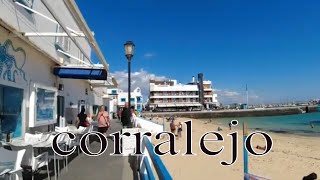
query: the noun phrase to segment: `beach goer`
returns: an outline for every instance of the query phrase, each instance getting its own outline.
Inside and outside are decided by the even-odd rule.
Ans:
[[[316,180],[317,178],[317,174],[316,173],[312,173],[306,176],[304,176],[302,180]]]
[[[314,126],[311,122],[310,124],[311,128],[314,128]]]
[[[180,121],[178,125],[178,131],[177,129],[178,133],[178,137],[181,138],[182,136],[182,124]]]
[[[256,148],[260,150],[266,150],[266,146],[261,146],[257,145]]]
[[[172,133],[176,135],[176,127],[175,120],[172,120],[170,124],[170,128]]]
[[[222,131],[222,128],[220,127],[219,126],[217,130],[219,131]]]
[[[230,121],[229,124],[229,129],[232,130],[232,125]]]
[[[98,126],[98,132],[99,132],[105,135],[106,137],[106,133],[109,128],[111,128],[109,115],[105,108],[105,106],[101,105],[103,106],[100,106],[99,112],[97,116]]]
[[[132,116],[132,113],[129,114],[130,110],[128,106],[128,104],[126,101],[124,108],[122,109],[121,116],[121,121],[124,128],[131,128],[129,127],[130,121],[131,120],[129,116]]]
[[[78,129],[80,126],[84,127],[88,127],[87,114],[85,113],[85,109],[86,108],[82,107],[80,113],[77,115],[76,126]]]

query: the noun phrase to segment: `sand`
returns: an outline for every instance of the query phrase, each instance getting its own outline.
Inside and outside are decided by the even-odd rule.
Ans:
[[[161,158],[175,180],[196,179],[215,179],[238,180],[243,179],[243,154],[242,131],[238,130],[239,134],[238,143],[239,148],[237,161],[231,166],[224,166],[220,165],[220,161],[224,161],[231,162],[231,137],[226,135],[236,130],[230,130],[226,127],[222,127],[223,131],[219,131],[226,141],[222,142],[209,142],[205,145],[212,150],[218,150],[224,145],[224,149],[218,156],[209,156],[203,153],[199,147],[199,141],[202,135],[210,131],[217,131],[218,126],[212,119],[212,122],[202,120],[192,119],[192,131],[193,153],[198,154],[194,156],[182,156],[186,151],[186,126],[184,125],[181,139],[176,140],[176,149],[181,151],[178,155],[174,156],[167,155],[161,156]],[[264,156],[257,157],[249,154],[249,173],[274,180],[301,180],[305,176],[313,172],[317,173],[320,177],[320,138],[314,137],[307,137],[295,135],[290,135],[269,133],[273,140],[273,147],[271,152]],[[260,136],[255,136],[252,143],[254,148],[258,145],[263,146],[265,145],[264,139]],[[159,140],[152,139],[154,144],[165,141],[165,139]],[[164,145],[160,147],[164,151],[168,150],[168,146]],[[178,118],[176,122],[183,122],[188,119]],[[166,122],[166,128],[169,132],[169,122]],[[163,121],[159,119],[159,124]],[[257,152],[261,152],[255,149]]]

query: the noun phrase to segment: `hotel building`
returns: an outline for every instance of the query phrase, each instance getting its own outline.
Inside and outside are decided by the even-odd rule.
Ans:
[[[149,85],[150,94],[149,95],[148,105],[151,110],[160,111],[183,111],[187,110],[187,111],[207,109],[211,109],[218,105],[217,96],[213,91],[211,81],[202,81],[202,74],[199,74],[198,81],[197,83],[194,77],[192,78],[192,82],[187,84],[183,84],[179,83],[175,80],[150,80]]]
[[[53,128],[54,124],[59,125],[60,118],[63,117],[69,122],[74,122],[81,107],[85,107],[87,112],[93,113],[99,105],[103,105],[104,89],[114,86],[112,78],[108,78],[109,72],[109,67],[97,44],[93,34],[87,25],[78,8],[74,1],[70,0],[56,0],[52,1],[44,0],[6,0],[0,2],[0,132],[0,139],[3,134],[12,133],[14,138],[23,136],[25,132],[46,131]],[[91,53],[94,51],[102,64],[96,65],[91,60]]]

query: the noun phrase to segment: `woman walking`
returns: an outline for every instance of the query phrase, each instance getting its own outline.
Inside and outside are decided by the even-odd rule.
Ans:
[[[86,109],[82,107],[81,112],[77,115],[76,126],[78,129],[80,126],[84,127],[88,127],[87,113],[86,115],[85,110]]]
[[[106,136],[107,136],[106,134],[107,130],[111,127],[110,122],[109,114],[108,113],[105,109],[105,106],[101,105],[103,106],[100,106],[99,112],[97,116],[98,126],[98,132],[99,132],[105,135]]]

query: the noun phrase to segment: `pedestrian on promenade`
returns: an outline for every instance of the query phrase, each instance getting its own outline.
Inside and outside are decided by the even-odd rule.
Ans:
[[[134,106],[131,106],[131,122],[134,128],[135,126],[136,128],[136,117],[137,117],[135,113],[135,109]]]
[[[132,128],[130,127],[129,126],[131,120],[132,112],[131,114],[130,110],[128,106],[128,104],[126,101],[125,106],[122,111],[121,114],[121,121],[124,129],[125,128]]]
[[[89,123],[87,120],[87,114],[85,113],[85,109],[86,108],[82,107],[80,113],[77,115],[76,126],[78,129],[81,125],[81,127],[88,127],[88,123]]]
[[[98,116],[97,114],[98,128],[98,132],[99,132],[105,135],[106,136],[107,136],[106,133],[109,128],[111,128],[110,122],[110,118],[108,112],[106,110],[105,106],[101,105],[103,106],[100,106]]]

